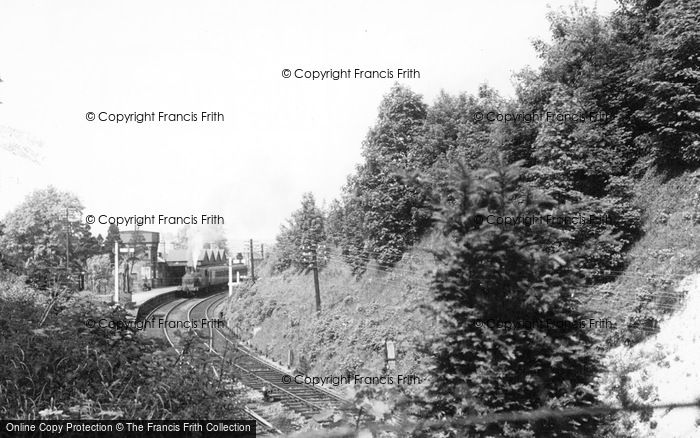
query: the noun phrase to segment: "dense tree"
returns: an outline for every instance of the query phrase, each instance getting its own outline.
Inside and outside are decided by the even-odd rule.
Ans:
[[[635,114],[635,118],[650,126],[649,132],[637,141],[642,144],[650,144],[657,163],[663,166],[695,167],[700,165],[700,3],[695,0],[666,0],[646,14],[653,14],[653,22],[657,23],[643,42],[647,49],[639,59],[629,80],[635,84],[636,97],[644,101],[644,107]]]
[[[353,223],[344,228],[352,233],[342,243],[345,255],[357,261],[364,253],[375,259],[382,265],[390,265],[399,260],[405,251],[429,225],[429,213],[424,207],[423,194],[414,187],[405,185],[399,173],[415,166],[411,159],[415,155],[412,151],[420,148],[427,108],[420,96],[401,86],[395,85],[380,103],[378,121],[368,134],[363,146],[364,163],[359,166],[355,175],[349,178],[343,199],[347,213],[346,218]]]
[[[6,260],[5,252],[4,250],[0,250],[0,271],[10,268],[12,268],[8,265],[9,261],[10,260]],[[2,241],[2,237],[4,233],[4,223],[0,221],[0,242]]]
[[[174,243],[174,249],[187,249],[188,247],[189,238],[188,238],[190,231],[190,225],[184,225],[178,229]]]
[[[331,242],[341,249],[341,252],[345,260],[352,268],[356,274],[363,272],[370,255],[369,245],[362,231],[364,213],[360,206],[359,198],[345,193],[341,201],[336,200],[330,205],[326,227],[329,238]]]
[[[163,340],[141,335],[134,325],[128,323],[129,317],[123,308],[98,304],[80,297],[64,297],[49,313],[43,303],[47,296],[38,293],[20,280],[0,271],[0,357],[0,418],[86,419],[174,419],[183,418],[216,419],[244,414],[240,401],[244,395],[230,389],[233,376],[221,360],[213,356],[194,333],[182,334],[184,348],[180,356]],[[89,321],[109,321],[111,327],[90,326]],[[29,366],[16,366],[23,363]]]
[[[148,261],[149,253],[145,238],[140,229],[136,228],[128,240],[128,256],[121,261],[124,263],[129,263],[128,272],[132,273],[135,264],[141,261]]]
[[[538,133],[538,124],[530,120],[521,119],[510,123],[498,123],[493,125],[492,132],[493,139],[499,151],[508,162],[522,161],[529,166],[534,165],[533,146]],[[509,114],[526,114],[531,116],[541,112],[549,97],[549,90],[534,70],[525,69],[514,75],[514,82],[516,93],[516,99],[503,102],[501,109],[502,113]]]
[[[89,290],[98,293],[104,293],[113,275],[113,262],[107,254],[100,254],[88,258],[86,262],[87,284]]]
[[[297,211],[293,212],[287,226],[283,226],[277,238],[276,249],[277,257],[275,263],[275,270],[281,271],[291,267],[299,271],[306,271],[314,261],[320,265],[323,265],[324,253],[324,244],[326,240],[324,213],[317,207],[312,193],[305,193],[302,198],[301,207]]]
[[[420,145],[412,149],[409,158],[412,168],[423,170],[434,169],[433,176],[438,177],[447,164],[460,160],[474,169],[492,162],[497,158],[496,142],[499,138],[497,131],[501,124],[490,121],[494,114],[501,112],[507,101],[500,97],[497,91],[486,84],[481,84],[476,96],[463,93],[455,97],[442,92],[433,105],[428,108],[424,135]]]
[[[104,245],[105,240],[101,233],[99,233],[96,238],[96,243],[99,249],[100,248],[103,252],[104,250],[105,243]]]
[[[533,145],[533,156],[537,164],[547,166],[561,172],[561,176],[572,183],[572,188],[587,195],[598,196],[604,195],[604,189],[609,177],[620,173],[621,169],[614,150],[607,141],[604,132],[600,127],[600,123],[589,120],[581,121],[571,118],[563,121],[544,121],[540,124],[539,131]],[[600,112],[595,104],[569,95],[561,86],[556,88],[544,109],[546,114],[568,115],[593,114]]]
[[[693,168],[700,166],[700,2],[693,0],[620,0],[620,9],[603,18],[594,10],[579,7],[550,13],[551,41],[534,43],[543,63],[539,69],[526,69],[515,75],[516,98],[504,99],[485,85],[474,95],[441,93],[430,107],[404,86],[394,86],[380,104],[378,120],[363,144],[363,162],[350,177],[340,200],[330,205],[326,232],[356,270],[361,270],[369,259],[390,267],[427,230],[438,229],[450,242],[437,252],[441,266],[434,278],[433,289],[447,335],[431,339],[430,351],[437,359],[431,386],[430,413],[456,420],[459,415],[586,405],[595,402],[591,386],[596,367],[591,340],[579,323],[581,318],[573,292],[586,283],[608,282],[625,268],[627,250],[641,236],[643,205],[638,205],[634,195],[636,182],[648,169]],[[569,421],[462,428],[456,426],[450,431],[456,436],[589,436],[596,419],[579,418]],[[582,217],[587,223],[496,226],[481,222],[484,215]],[[491,112],[532,117],[506,123],[477,120]],[[430,221],[429,193],[441,193],[437,211],[438,225]],[[522,321],[529,327],[488,326],[483,321]],[[456,162],[462,163],[458,172],[444,172]],[[498,167],[494,172],[474,172],[479,167]],[[292,233],[282,233],[281,241],[294,242]],[[500,156],[508,163],[522,162],[525,167],[500,164]],[[644,316],[654,312],[640,302]]]
[[[53,187],[36,191],[29,195],[23,203],[7,215],[3,221],[4,233],[0,238],[0,248],[6,263],[12,266],[15,272],[27,275],[29,281],[42,288],[59,281],[63,282],[70,278],[76,279],[76,274],[82,270],[88,257],[99,252],[95,238],[91,235],[89,226],[79,220],[83,208],[77,197],[69,193],[60,191]],[[66,265],[66,251],[68,245],[70,264]]]
[[[562,204],[561,215],[605,218],[605,223],[557,226],[571,237],[553,245],[553,250],[573,251],[584,258],[583,264],[594,273],[624,269],[624,253],[641,233],[641,211],[631,202],[632,184],[626,179],[638,162],[643,161],[648,152],[638,147],[633,139],[647,127],[632,122],[632,115],[642,107],[629,84],[629,76],[635,60],[646,49],[641,46],[643,27],[630,24],[630,19],[619,14],[608,20],[585,8],[574,8],[569,12],[555,12],[550,15],[552,43],[537,42],[536,47],[544,62],[539,72],[525,70],[517,76],[518,107],[543,115],[539,121],[519,129],[507,128],[501,142],[508,157],[525,158],[530,166],[526,176],[532,186],[542,190]],[[574,115],[583,119],[555,119],[567,115]]]
[[[121,243],[120,232],[118,226],[115,224],[110,224],[108,228],[107,236],[102,244],[103,252],[110,255],[109,259],[112,264],[114,263],[114,246],[115,242]]]
[[[516,164],[486,172],[470,172],[464,164],[457,168],[443,194],[437,211],[438,227],[450,242],[438,254],[440,264],[432,284],[438,311],[445,326],[445,332],[428,340],[428,350],[434,354],[435,363],[430,382],[430,410],[437,415],[457,419],[463,415],[481,415],[494,412],[590,405],[593,401],[592,380],[597,368],[591,348],[593,341],[580,324],[581,316],[572,292],[580,283],[575,260],[565,253],[548,253],[548,243],[561,235],[559,231],[542,224],[528,226],[523,223],[510,227],[491,225],[481,220],[485,215],[514,216],[546,215],[552,212],[557,203],[527,190],[521,180],[522,169]],[[452,425],[445,429],[456,436],[567,436],[590,433],[595,426],[591,417],[557,423],[545,421],[523,425],[492,424],[481,427]]]
[[[598,129],[614,155],[611,165],[615,174],[627,171],[636,161],[651,156],[660,167],[686,167],[700,164],[700,136],[698,109],[700,105],[700,61],[700,5],[694,0],[627,0],[619,2],[622,7],[607,19],[585,8],[575,8],[570,12],[553,12],[550,16],[552,44],[538,42],[536,46],[543,60],[543,66],[536,81],[531,81],[546,97],[556,87],[606,115],[606,120],[598,125]]]

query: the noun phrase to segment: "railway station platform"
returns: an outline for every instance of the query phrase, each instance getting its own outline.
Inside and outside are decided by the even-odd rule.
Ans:
[[[149,299],[153,298],[159,295],[177,290],[180,286],[170,286],[168,287],[155,288],[149,291],[144,291],[136,292],[132,294],[132,301],[135,307],[139,307],[142,303]]]

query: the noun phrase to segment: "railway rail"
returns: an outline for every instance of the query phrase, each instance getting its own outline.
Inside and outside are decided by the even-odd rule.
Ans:
[[[238,344],[229,329],[215,326],[210,328],[210,348],[216,351],[234,351],[230,363],[240,371],[239,376],[242,383],[257,390],[262,390],[266,388],[271,397],[278,400],[286,407],[307,418],[311,418],[321,413],[334,411],[345,408],[352,409],[353,407],[347,400],[321,387],[293,383],[293,376],[269,363],[260,359],[246,348]],[[192,308],[191,316],[213,320],[212,310],[226,298],[222,297],[216,297],[200,302]]]
[[[283,434],[280,430],[275,427],[263,417],[248,407],[247,406],[242,409],[252,419],[256,421],[256,429],[258,433],[264,433],[276,435]],[[169,307],[163,316],[163,320],[167,322],[174,311],[192,300],[180,299],[175,301],[162,305],[152,310],[145,319],[149,319],[161,309]],[[163,335],[174,350],[181,355],[181,351],[176,344],[176,337],[169,335],[169,330],[177,330],[175,329],[169,329],[167,324],[163,324]],[[187,312],[187,320],[192,322],[191,315],[192,309],[203,302],[210,299],[204,299],[199,303],[189,308]],[[209,345],[210,351],[220,357],[222,355],[213,350],[211,342]],[[212,365],[212,370],[217,373],[216,369]]]

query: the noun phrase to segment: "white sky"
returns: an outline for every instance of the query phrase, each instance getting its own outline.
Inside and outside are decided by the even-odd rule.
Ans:
[[[57,1],[0,0],[0,131],[0,144],[14,129],[28,148],[39,146],[43,159],[39,165],[10,154],[0,145],[0,217],[18,205],[30,191],[50,184],[78,195],[86,208],[84,214],[121,216],[161,214],[175,216],[218,214],[224,216],[230,237],[272,240],[286,217],[299,206],[302,192],[313,191],[319,201],[334,199],[360,159],[361,143],[375,119],[381,98],[397,79],[318,81],[282,78],[281,69],[360,68],[370,70],[417,68],[422,78],[402,81],[431,103],[441,88],[451,93],[474,92],[483,81],[511,96],[511,74],[527,65],[539,65],[530,40],[548,35],[547,9],[571,5],[572,0],[542,1],[322,1]],[[224,123],[154,123],[118,125],[84,119],[86,112],[222,112]],[[614,0],[598,0],[598,10],[605,15],[614,8]],[[174,231],[174,227],[143,227],[159,231]],[[105,233],[106,226],[95,225],[92,231]],[[593,7],[595,0],[585,0],[578,3]]]

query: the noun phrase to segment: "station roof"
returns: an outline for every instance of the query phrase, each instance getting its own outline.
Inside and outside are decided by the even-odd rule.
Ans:
[[[177,249],[173,250],[168,250],[163,256],[166,263],[175,263],[182,262],[186,263],[190,258],[188,252],[188,250],[184,249]]]
[[[198,258],[198,265],[203,265],[222,264],[227,263],[227,252],[222,249],[204,249],[200,251]],[[192,259],[190,250],[184,249],[169,250],[164,254],[163,258],[166,263],[170,265],[183,265],[192,264],[191,259]]]
[[[198,264],[206,265],[209,264],[221,264],[227,262],[227,254],[225,250],[221,249],[205,249],[200,252],[198,260]]]

